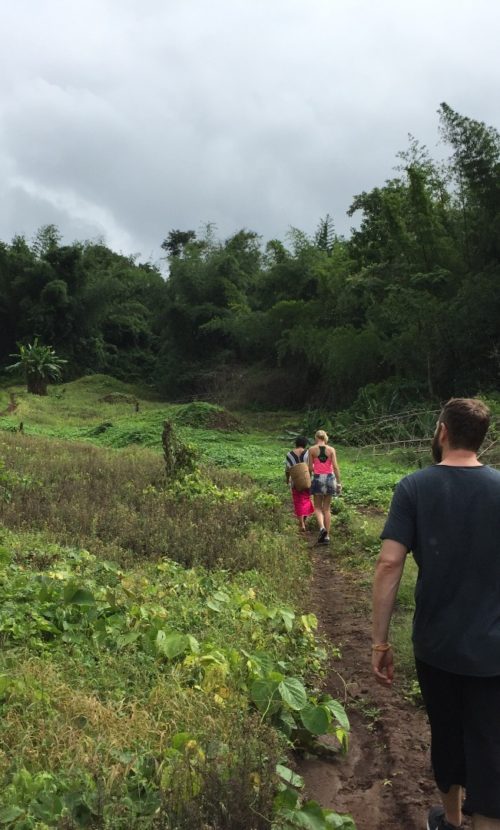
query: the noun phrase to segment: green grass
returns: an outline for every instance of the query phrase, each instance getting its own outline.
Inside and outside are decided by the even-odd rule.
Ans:
[[[186,407],[140,397],[141,390],[106,376],[95,375],[66,384],[49,388],[49,395],[45,398],[26,394],[24,387],[12,387],[19,405],[15,413],[0,420],[0,430],[13,431],[23,422],[25,435],[84,441],[112,449],[121,449],[132,446],[148,448],[160,452],[163,422],[167,419],[176,423],[180,437],[195,447],[200,460],[250,476],[262,486],[275,492],[284,492],[284,458],[292,443],[294,416],[289,413],[234,413],[239,425],[238,430],[209,429],[203,422],[207,405],[199,404],[200,426],[186,426]],[[384,463],[368,454],[341,447],[338,452],[344,486],[344,501],[348,504],[387,508],[395,483],[409,470],[399,462],[390,460]],[[103,399],[111,395],[122,395],[139,401],[139,412],[135,412],[135,404],[130,402],[107,402]]]
[[[275,727],[292,733],[298,709],[295,694],[324,719],[328,710],[316,704],[314,687],[307,698],[303,684],[321,675],[326,650],[314,634],[315,620],[302,605],[311,568],[305,551],[272,488],[289,498],[282,481],[285,447],[275,431],[241,432],[210,429],[205,418],[200,428],[185,423],[215,412],[201,404],[187,409],[141,398],[136,413],[134,389],[98,376],[51,389],[48,398],[36,398],[17,388],[18,411],[0,422],[0,493],[2,521],[0,532],[0,782],[0,824],[20,830],[98,826],[106,828],[202,828],[221,821],[236,829],[269,827],[277,785],[276,762],[284,757],[285,738]],[[166,481],[161,452],[162,421],[178,417],[180,438],[195,445],[202,467],[182,481]],[[263,690],[282,684],[281,703],[258,710]],[[14,429],[23,420],[24,432]]]
[[[235,830],[246,828],[251,814],[254,830],[268,827],[277,783],[273,769],[285,746],[275,727],[281,711],[267,706],[257,715],[251,697],[281,676],[299,684],[320,678],[325,654],[303,602],[311,569],[304,545],[296,536],[283,472],[295,416],[285,413],[226,413],[201,402],[179,406],[152,399],[148,392],[102,376],[94,376],[52,388],[46,399],[26,394],[22,387],[1,387],[0,402],[15,393],[19,409],[0,420],[0,494],[3,529],[0,533],[0,709],[0,823],[20,830],[98,826],[116,830],[127,827],[203,828],[213,821],[223,802]],[[368,581],[379,546],[378,533],[395,484],[407,470],[400,462],[379,460],[342,447],[338,454],[346,494],[334,504],[334,521],[344,563]],[[161,439],[164,420],[172,420],[181,440],[194,448],[198,471],[180,481],[165,481]]]
[[[195,776],[199,793],[214,785],[235,815],[254,809],[270,811],[269,784],[256,794],[250,783],[238,789],[238,805],[224,782],[226,776],[253,770],[272,775],[272,758],[275,764],[280,745],[269,727],[248,715],[250,680],[246,656],[265,652],[269,660],[282,661],[291,674],[308,668],[313,638],[291,615],[290,631],[272,609],[292,611],[277,598],[275,588],[257,571],[230,578],[226,573],[184,568],[164,559],[123,569],[84,550],[48,544],[42,536],[4,531],[0,538],[2,605],[0,612],[0,704],[3,714],[0,723],[0,821],[10,826],[7,816],[15,816],[19,827],[72,826],[149,827],[162,806],[167,775]],[[169,803],[181,817],[195,793],[172,788]]]

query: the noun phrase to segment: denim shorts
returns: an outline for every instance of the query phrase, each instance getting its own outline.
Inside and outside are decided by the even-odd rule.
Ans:
[[[327,474],[314,474],[313,476],[311,490],[311,495],[316,495],[335,496],[337,488],[336,483],[336,479],[335,474],[329,473]]]

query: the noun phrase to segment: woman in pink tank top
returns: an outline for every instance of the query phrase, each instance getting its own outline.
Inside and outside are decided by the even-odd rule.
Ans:
[[[309,451],[309,466],[312,476],[311,496],[313,495],[315,514],[320,528],[318,542],[320,544],[328,544],[330,540],[331,511],[330,510],[331,498],[341,491],[340,473],[334,448],[327,446],[328,436],[324,430],[318,430],[315,435],[316,443]]]

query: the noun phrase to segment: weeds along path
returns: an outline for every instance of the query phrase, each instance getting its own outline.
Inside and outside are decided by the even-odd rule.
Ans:
[[[307,794],[323,805],[352,815],[358,830],[419,830],[424,827],[427,810],[435,802],[436,792],[430,767],[428,726],[424,713],[405,700],[398,689],[387,691],[377,686],[372,679],[370,667],[370,587],[367,582],[356,581],[356,574],[342,570],[335,558],[335,545],[329,549],[313,548],[314,574],[308,606],[318,617],[320,630],[333,644],[341,648],[341,659],[331,662],[326,691],[346,704],[351,722],[352,731],[348,755],[332,762],[309,756],[298,761],[299,773],[304,777]]]

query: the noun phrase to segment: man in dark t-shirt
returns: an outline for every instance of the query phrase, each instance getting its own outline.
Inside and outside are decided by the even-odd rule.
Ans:
[[[463,810],[474,815],[474,830],[500,830],[500,473],[478,462],[477,453],[489,426],[489,410],[480,400],[459,398],[449,400],[440,415],[431,447],[436,464],[406,477],[397,486],[382,536],[383,542],[374,577],[372,668],[377,681],[387,687],[392,685],[394,673],[393,653],[388,640],[388,631],[406,555],[411,550],[418,566],[413,627],[413,641],[417,672],[431,727],[431,756],[436,781],[443,805],[429,810],[427,830],[445,830],[461,826],[463,790],[467,794]]]

